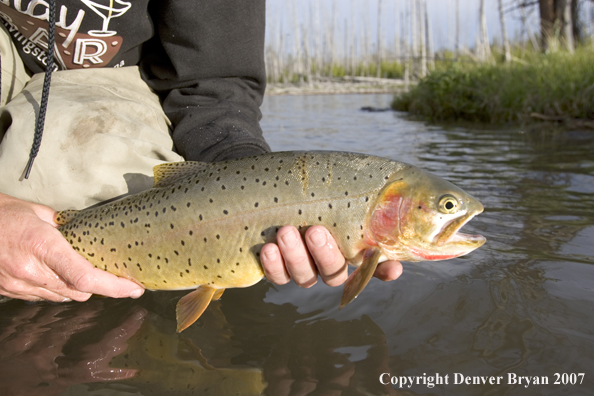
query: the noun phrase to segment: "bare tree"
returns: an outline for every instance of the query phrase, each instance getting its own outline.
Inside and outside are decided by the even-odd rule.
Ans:
[[[456,59],[458,58],[460,50],[460,0],[456,0],[456,16],[455,37],[455,55]]]
[[[480,5],[479,13],[480,25],[480,31],[478,40],[479,48],[477,48],[478,56],[481,61],[486,61],[491,58],[490,44],[487,29],[487,22],[485,10],[485,0],[481,0]]]
[[[379,78],[381,77],[381,64],[383,55],[382,52],[383,49],[381,24],[382,18],[382,0],[378,0],[378,15],[377,38],[377,48],[376,77]]]
[[[573,30],[574,25],[572,19],[572,1],[568,0],[565,1],[563,12],[563,37],[565,41],[565,45],[570,53],[573,53],[575,48],[574,41],[574,28]]]
[[[502,35],[503,42],[505,54],[505,61],[507,62],[511,61],[511,49],[507,33],[503,8],[503,0],[498,0],[498,4],[500,20]]]
[[[419,34],[421,45],[421,69],[420,76],[425,77],[427,73],[427,39],[425,24],[425,0],[419,0],[417,4],[419,8],[417,13],[419,20]]]

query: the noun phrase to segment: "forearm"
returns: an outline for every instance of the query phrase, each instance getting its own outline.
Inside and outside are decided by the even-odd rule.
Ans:
[[[263,1],[230,0],[222,2],[200,1],[163,5],[158,2],[151,11],[156,18],[158,14],[157,35],[145,48],[141,67],[144,79],[161,97],[164,110],[172,123],[174,143],[178,152],[188,160],[216,161],[244,155],[257,154],[269,151],[259,126],[260,110],[265,88],[264,43],[265,9]]]

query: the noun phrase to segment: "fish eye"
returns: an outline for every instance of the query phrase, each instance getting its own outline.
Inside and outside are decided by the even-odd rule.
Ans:
[[[439,209],[442,213],[451,214],[456,212],[458,208],[458,201],[454,196],[450,195],[445,195],[440,198],[439,203]]]

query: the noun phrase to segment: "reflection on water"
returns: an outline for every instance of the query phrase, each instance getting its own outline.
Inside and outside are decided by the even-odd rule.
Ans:
[[[0,306],[0,394],[49,395],[341,395],[426,394],[437,395],[586,395],[594,393],[594,314],[594,157],[594,134],[585,132],[555,133],[426,126],[390,112],[370,113],[357,110],[363,106],[385,107],[391,98],[387,95],[267,97],[263,109],[263,129],[274,150],[325,149],[365,152],[412,163],[450,180],[481,200],[487,210],[465,227],[468,233],[485,234],[488,243],[468,256],[443,262],[406,264],[402,278],[389,284],[374,279],[357,300],[339,312],[340,289],[318,284],[306,291],[291,284],[279,287],[263,282],[251,288],[228,290],[221,301],[213,303],[196,324],[181,334],[175,333],[174,306],[181,293],[148,293],[138,301],[95,298],[84,304],[29,304],[15,300]],[[450,384],[429,388],[423,384],[401,390],[378,382],[382,372],[398,376],[450,375]],[[452,385],[454,372],[469,376],[505,376],[502,385]],[[548,377],[550,385],[507,385],[507,374]],[[582,385],[554,385],[555,373],[586,373]]]

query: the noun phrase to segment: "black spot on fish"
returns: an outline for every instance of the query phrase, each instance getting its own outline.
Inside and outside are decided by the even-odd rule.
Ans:
[[[322,221],[322,217],[320,215],[318,218],[319,221]]]
[[[253,205],[257,208],[259,204],[258,202],[257,202]]]
[[[176,211],[176,207],[172,205],[171,208],[173,211]]]
[[[190,207],[191,203],[189,202],[187,202],[187,207]]]
[[[160,265],[157,265],[157,269],[160,270],[161,269]]]
[[[245,226],[244,229],[245,230],[247,231],[249,228],[248,226]]]
[[[150,252],[148,255],[149,258],[152,258],[152,254]]]
[[[181,240],[181,245],[184,246],[185,245],[185,241]]]
[[[311,194],[312,197],[315,197],[315,193],[313,191]]]
[[[172,224],[170,224],[170,228],[173,229],[174,227],[174,225]]]
[[[175,255],[179,255],[179,252],[175,250],[174,249],[174,253]]]
[[[208,269],[209,268],[205,265],[204,264],[204,269]]]
[[[228,213],[228,211],[227,210],[223,210],[223,212],[226,216]]]
[[[333,204],[329,203],[329,209],[332,209],[332,205]]]
[[[218,239],[220,239],[220,235],[217,234],[216,237]]]
[[[192,266],[191,259],[192,258],[188,258],[188,266]]]
[[[116,252],[116,249],[115,248],[111,248],[110,251],[112,252]]]
[[[345,196],[348,196],[348,191],[345,191]]]
[[[220,263],[220,259],[218,257],[217,259],[217,263]]]

